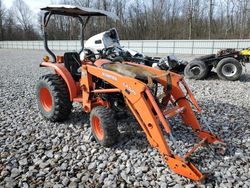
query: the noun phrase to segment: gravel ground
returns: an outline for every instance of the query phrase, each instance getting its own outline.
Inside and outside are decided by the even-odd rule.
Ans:
[[[240,81],[232,82],[219,80],[215,74],[209,80],[197,81],[188,80],[189,85],[196,97],[213,129],[228,145],[228,150],[224,156],[215,154],[213,149],[205,147],[192,156],[193,161],[198,168],[208,174],[208,178],[200,183],[193,182],[170,171],[163,161],[157,150],[150,147],[143,133],[133,118],[119,122],[122,131],[120,142],[112,148],[103,148],[95,142],[88,142],[89,128],[88,115],[83,113],[77,104],[68,120],[62,123],[52,123],[44,120],[38,112],[34,92],[34,87],[38,78],[49,70],[39,68],[40,61],[45,52],[41,51],[15,50],[0,49],[0,159],[0,187],[112,187],[192,187],[237,187],[250,187],[250,82],[250,74],[243,75]],[[174,128],[174,134],[177,140],[177,144],[182,148],[188,148],[194,141],[192,134],[177,119]]]

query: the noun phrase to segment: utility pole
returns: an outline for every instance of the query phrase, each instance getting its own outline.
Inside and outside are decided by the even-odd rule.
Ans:
[[[213,0],[210,0],[209,9],[209,26],[208,31],[209,29],[209,41],[211,38],[211,32],[212,28],[211,30],[212,23],[213,11],[213,7],[214,3],[213,5]]]

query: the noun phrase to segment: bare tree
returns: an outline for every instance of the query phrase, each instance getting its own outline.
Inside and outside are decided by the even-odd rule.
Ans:
[[[6,37],[3,39],[8,40],[17,40],[19,38],[20,41],[23,38],[19,37],[20,32],[19,34],[17,31],[17,30],[21,31],[16,27],[14,17],[11,11],[8,10],[6,13],[6,16],[4,22],[4,27],[5,33],[6,33],[4,37]]]
[[[5,13],[5,9],[3,5],[2,0],[0,0],[0,40],[3,40],[4,38],[4,30],[3,25]]]
[[[213,13],[213,7],[214,5],[213,0],[210,0],[209,3],[209,25],[208,32],[209,32],[208,36],[209,34],[208,38],[211,39],[211,29],[212,25]]]
[[[188,36],[189,40],[192,39],[192,35],[193,25],[193,0],[189,0],[189,13],[188,17],[189,29],[189,35]]]
[[[83,7],[91,7],[92,5],[91,1],[92,2],[94,1],[86,0],[74,0],[71,2],[75,5]]]
[[[111,27],[116,27],[119,32],[120,39],[202,39],[207,38],[211,39],[228,38],[250,38],[250,7],[249,0],[168,0],[151,0],[149,1],[141,0],[60,0],[57,3],[89,7],[110,11],[116,13],[121,21],[115,22],[110,19],[96,18],[90,19],[88,25],[85,30],[85,34],[86,38],[90,37]],[[42,34],[34,28],[33,14],[26,3],[22,0],[15,0],[10,11],[2,6],[2,0],[0,0],[0,40],[13,40],[38,39]],[[49,39],[75,39],[79,38],[79,32],[78,21],[68,17],[52,16],[48,27]],[[39,22],[41,22],[41,13],[39,16]]]
[[[37,33],[35,30],[33,20],[34,22],[33,17],[34,17],[33,13],[30,9],[28,5],[22,0],[15,0],[13,3],[11,10],[10,10],[14,16],[16,27],[21,30],[20,33],[22,33],[22,38],[25,39],[33,39],[37,38]]]
[[[247,14],[249,10],[248,8],[249,0],[239,0],[240,11],[239,11],[241,15],[240,14],[241,19],[240,20],[241,24],[240,28],[241,26],[240,38],[244,38],[246,34],[247,26]]]
[[[15,14],[14,14],[17,20],[17,23],[21,25],[24,31],[28,31],[33,24],[32,23],[33,17],[32,12],[26,3],[22,0],[15,0],[12,7]]]

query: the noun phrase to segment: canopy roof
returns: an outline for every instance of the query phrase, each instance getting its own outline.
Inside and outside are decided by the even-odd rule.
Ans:
[[[115,20],[119,20],[118,16],[115,14],[114,13],[102,10],[95,9],[86,7],[80,7],[69,5],[51,5],[47,6],[40,9],[46,11],[56,14],[70,16],[106,16],[111,18]]]

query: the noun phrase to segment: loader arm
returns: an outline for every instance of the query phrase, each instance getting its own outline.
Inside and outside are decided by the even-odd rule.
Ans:
[[[168,110],[166,105],[164,109],[160,108],[151,92],[149,85],[137,79],[125,76],[109,70],[104,69],[91,65],[82,65],[82,75],[80,85],[82,89],[83,107],[86,112],[89,112],[95,106],[91,99],[94,93],[101,92],[105,92],[105,89],[99,90],[93,87],[92,77],[94,76],[103,80],[114,86],[114,89],[106,89],[106,92],[121,92],[123,95],[126,103],[142,128],[151,146],[157,148],[163,157],[165,161],[174,172],[196,181],[202,180],[204,177],[202,173],[191,163],[187,159],[199,146],[206,142],[208,143],[221,142],[221,140],[215,135],[208,131],[202,130],[189,102],[186,98],[187,97],[183,92],[179,84],[183,84],[191,101],[199,112],[200,108],[182,77],[174,73],[155,69],[141,65],[138,66],[154,74],[152,78],[162,85],[164,87],[164,91],[167,97],[165,99],[165,104],[172,103],[175,107]],[[187,154],[183,155],[179,153],[175,155],[172,151],[164,137],[162,130],[165,130],[169,137],[169,138],[173,138],[171,127],[166,117],[176,115],[180,114],[184,122],[187,126],[191,126],[194,131],[201,139],[200,143],[192,148]]]

